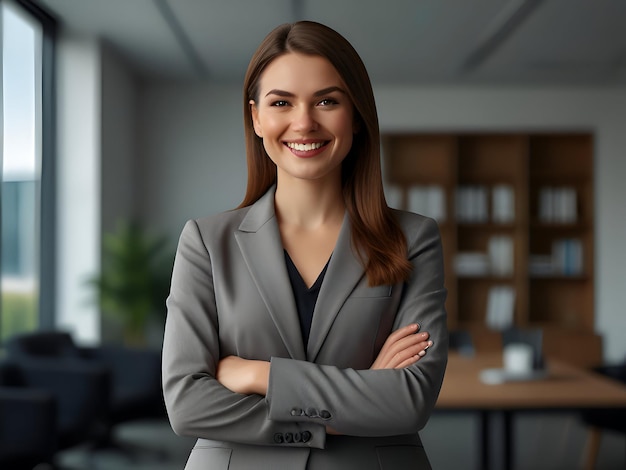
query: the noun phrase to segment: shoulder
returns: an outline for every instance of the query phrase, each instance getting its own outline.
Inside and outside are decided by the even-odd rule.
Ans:
[[[267,192],[254,203],[248,206],[202,218],[189,220],[183,230],[183,235],[187,232],[196,233],[201,237],[206,245],[210,243],[219,243],[227,238],[232,239],[233,233],[237,231],[252,232],[256,231],[269,221],[275,219],[274,204],[274,195],[275,187],[271,186]]]
[[[407,238],[411,238],[412,234],[420,233],[425,231],[428,232],[439,232],[438,223],[432,218],[411,212],[396,209],[392,209],[392,213],[407,237]]]
[[[181,239],[190,237],[195,238],[199,238],[207,246],[213,243],[218,242],[226,237],[230,237],[238,228],[250,209],[250,207],[245,207],[215,214],[208,216],[188,220],[185,224],[181,234]]]
[[[252,206],[241,208],[223,212],[193,220],[197,225],[202,233],[227,230],[230,231],[237,229],[250,210]]]
[[[407,244],[410,250],[417,246],[422,246],[426,244],[434,243],[439,244],[441,238],[438,223],[432,218],[407,211],[392,209],[392,213],[399,224],[407,240]]]

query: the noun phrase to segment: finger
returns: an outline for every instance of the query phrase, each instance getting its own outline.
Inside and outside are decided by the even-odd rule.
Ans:
[[[408,336],[412,336],[418,330],[419,326],[416,324],[411,324],[397,330],[391,333],[386,339],[383,345],[380,350],[375,363],[385,362],[398,350],[397,347],[394,350],[394,345],[401,339]]]
[[[420,341],[424,341],[428,339],[428,333],[415,333],[402,336],[398,335],[396,336],[390,336],[386,341],[381,349],[380,355],[385,356],[390,356],[396,353],[401,350],[406,348],[413,344]]]
[[[391,333],[385,341],[374,362],[370,368],[375,369],[391,368],[400,363],[397,355],[402,352],[418,343],[427,341],[429,337],[428,332],[418,332],[420,328],[419,324],[413,323],[397,330]],[[401,360],[408,358],[405,352]]]
[[[381,353],[375,362],[374,366],[377,368],[392,368],[410,356],[418,353],[425,348],[425,342],[416,338],[414,341],[409,342],[405,342],[402,344],[396,343],[388,350]]]
[[[397,354],[413,346],[426,341],[429,339],[429,335],[427,332],[423,332],[403,337],[397,340],[393,343],[389,344],[385,351],[381,351],[383,358],[391,358]]]
[[[416,323],[414,323],[401,328],[400,328],[389,335],[385,342],[386,346],[388,344],[390,345],[404,337],[406,337],[415,334],[419,329],[419,325]]]
[[[395,367],[393,368],[396,369],[400,369],[408,367],[414,364],[419,361],[420,358],[421,360],[421,356],[417,355],[414,355]]]
[[[406,348],[394,355],[387,365],[388,368],[396,368],[405,367],[402,364],[414,357],[417,356],[421,358],[425,355],[427,349],[433,344],[432,341],[422,341],[422,342],[412,345]]]
[[[394,337],[398,338],[403,337],[414,334],[420,329],[420,325],[417,323],[412,323],[404,327],[402,327],[392,333],[391,333],[390,337]]]

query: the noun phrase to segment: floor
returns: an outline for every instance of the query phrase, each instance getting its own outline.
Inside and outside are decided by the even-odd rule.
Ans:
[[[527,413],[517,415],[514,421],[514,469],[506,469],[501,465],[502,421],[495,416],[491,423],[492,442],[496,443],[496,449],[492,449],[490,462],[492,470],[582,470],[588,434],[576,413]],[[421,433],[423,443],[429,455],[434,470],[478,470],[479,420],[475,413],[467,412],[435,414]],[[607,431],[602,434],[600,450],[595,470],[626,470],[626,435]]]
[[[60,453],[58,461],[62,470],[182,470],[190,450],[194,443],[194,439],[175,436],[168,424],[165,420],[160,422],[133,423],[118,428],[116,437],[121,442],[150,450],[135,460],[131,460],[115,452],[101,451],[94,460],[90,461],[86,452],[80,448]],[[586,430],[579,422],[576,415],[546,415],[532,414],[518,417],[515,422],[516,438],[515,470],[576,470],[581,468],[586,440]],[[477,470],[477,438],[478,422],[471,413],[435,414],[421,434],[434,470]],[[597,470],[624,470],[626,466],[626,436],[604,432]],[[495,460],[492,464],[492,470],[513,470],[500,468]],[[153,454],[162,450],[166,458],[160,459]],[[498,433],[498,423],[494,423],[493,432]]]
[[[159,421],[139,422],[120,426],[116,432],[116,441],[122,445],[137,450],[131,459],[130,454],[113,450],[102,450],[92,453],[80,448],[65,451],[59,454],[57,462],[61,470],[182,470],[195,440],[191,438],[184,438],[174,434],[167,421]]]

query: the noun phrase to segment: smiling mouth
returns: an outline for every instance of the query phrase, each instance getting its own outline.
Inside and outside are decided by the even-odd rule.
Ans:
[[[302,143],[288,142],[287,141],[285,145],[291,149],[302,152],[306,152],[320,149],[322,147],[328,144],[328,140],[324,142]]]

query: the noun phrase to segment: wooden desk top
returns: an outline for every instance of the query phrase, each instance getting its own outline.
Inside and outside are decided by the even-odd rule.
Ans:
[[[479,354],[473,357],[465,357],[451,353],[442,388],[436,408],[442,410],[543,410],[622,407],[626,407],[626,386],[596,374],[556,361],[547,361],[548,374],[544,379],[524,382],[510,382],[494,385],[484,384],[480,379],[480,371],[489,368],[502,368],[502,354]]]

